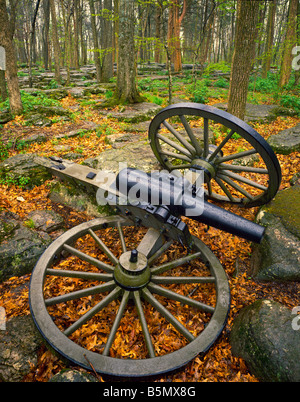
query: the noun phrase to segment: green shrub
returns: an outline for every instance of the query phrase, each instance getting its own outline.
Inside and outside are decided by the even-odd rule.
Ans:
[[[229,84],[228,80],[225,79],[225,78],[221,78],[219,79],[214,83],[214,87],[223,88],[229,88]]]
[[[60,106],[60,105],[59,101],[52,99],[48,98],[43,92],[37,92],[36,95],[30,94],[22,90],[19,92],[21,93],[21,97],[24,110],[24,113],[26,113],[34,110],[34,106],[40,105],[47,106]],[[0,103],[0,110],[6,110],[10,108],[9,101],[7,98],[4,102]]]
[[[56,80],[54,79],[52,79],[49,83],[48,87],[47,85],[48,89],[57,89],[59,86]]]
[[[279,96],[279,101],[281,106],[283,106],[287,108],[291,108],[295,110],[298,114],[300,117],[300,98],[296,96],[287,94],[286,94]]]
[[[0,161],[2,161],[8,158],[9,156],[8,148],[0,139]]]
[[[196,84],[196,88],[194,85],[191,85],[187,88],[188,94],[189,92],[190,100],[193,102],[205,104],[208,100],[208,89],[206,86],[204,81],[198,81]]]
[[[249,82],[249,87],[248,87],[250,91],[254,91],[264,93],[274,93],[277,91],[278,87],[278,76],[274,74],[270,73],[268,73],[267,78],[266,78],[251,76]]]
[[[231,69],[231,68],[230,64],[225,62],[226,61],[222,61],[218,63],[212,63],[207,66],[204,70],[204,75],[209,75],[214,71],[220,71],[224,73],[229,73]]]

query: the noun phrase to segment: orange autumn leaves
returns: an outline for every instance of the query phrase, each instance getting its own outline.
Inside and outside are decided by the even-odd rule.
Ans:
[[[227,273],[231,288],[231,309],[227,325],[220,338],[205,356],[199,356],[177,373],[171,373],[162,377],[159,381],[225,381],[256,381],[255,377],[250,374],[244,362],[232,355],[228,337],[234,318],[243,307],[252,303],[259,297],[269,297],[284,303],[288,306],[296,305],[290,295],[286,293],[286,289],[257,283],[248,277],[252,247],[250,243],[237,237],[213,228],[206,233],[203,225],[186,220],[192,233],[203,241],[217,256]],[[1,186],[0,207],[16,213],[23,219],[34,209],[51,209],[53,205],[48,198],[49,190],[49,182],[28,192],[13,186]],[[146,351],[139,321],[134,319],[135,313],[133,306],[123,318],[120,332],[118,333],[111,351],[111,356],[116,357],[126,356],[133,359],[146,357]],[[29,275],[21,278],[12,278],[0,285],[1,305],[4,304],[8,318],[29,314],[28,291]],[[75,334],[88,349],[101,352],[107,339],[119,302],[115,301],[103,310],[103,319],[100,324],[96,320],[85,325]],[[155,341],[156,352],[163,354],[171,352],[183,346],[186,340],[170,327],[157,311],[146,305],[146,311]],[[40,353],[38,364],[27,378],[27,381],[46,381],[64,366],[60,360],[44,349]],[[205,324],[206,316],[197,316],[194,311],[175,302],[169,302],[168,307],[189,330],[199,333]],[[68,303],[68,309],[62,313],[62,318],[57,314],[57,323],[63,327],[72,323],[98,300],[87,297],[80,304]],[[299,152],[286,156],[278,155],[283,175],[282,188],[288,187],[290,178],[299,170]],[[280,118],[268,125],[257,125],[258,132],[266,138],[296,123],[298,119],[290,118],[285,119]],[[83,156],[87,155],[90,151],[99,153],[101,149],[95,149],[95,133],[79,140],[85,150]],[[60,292],[62,285],[65,292],[73,291],[74,285],[65,280],[60,280],[48,285],[54,291]],[[246,210],[231,206],[231,211],[248,219],[253,220],[257,211],[256,207]],[[32,146],[27,152],[47,154],[53,150],[42,144]],[[212,305],[216,294],[208,288],[202,291],[203,301]],[[80,269],[79,261],[74,258],[62,263],[67,268]],[[105,241],[116,253],[120,252],[120,245],[109,236]],[[73,226],[84,216],[74,213],[74,221],[68,224]],[[92,252],[88,243],[82,243],[82,250]],[[182,286],[178,291],[186,294],[193,290]],[[179,254],[183,251],[178,249],[171,252]],[[182,274],[179,268],[173,275]],[[132,242],[137,241],[133,231]],[[295,300],[300,296],[295,294]],[[199,265],[193,269],[200,269]],[[83,286],[78,281],[77,285]]]

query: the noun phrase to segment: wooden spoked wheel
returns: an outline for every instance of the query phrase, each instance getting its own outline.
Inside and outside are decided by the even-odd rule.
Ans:
[[[181,246],[162,235],[161,231],[151,228],[128,226],[128,221],[120,216],[96,219],[72,228],[52,243],[39,260],[32,274],[30,286],[30,306],[33,318],[39,330],[49,345],[72,362],[88,369],[92,368],[100,373],[124,377],[144,377],[167,372],[183,366],[212,345],[225,325],[230,304],[230,292],[226,275],[217,258],[199,239],[193,237],[193,248],[184,254]]]
[[[205,192],[207,198],[217,201],[224,201],[247,207],[263,205],[269,202],[278,191],[281,180],[281,170],[277,158],[269,145],[254,129],[244,122],[226,112],[211,106],[193,103],[182,103],[169,106],[158,113],[151,123],[149,129],[149,138],[152,149],[162,167],[171,172],[176,170],[183,171],[204,172]]]

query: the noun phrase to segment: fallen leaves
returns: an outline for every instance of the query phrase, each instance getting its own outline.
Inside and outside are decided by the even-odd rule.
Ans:
[[[213,228],[206,232],[204,225],[185,218],[193,235],[199,237],[215,254],[223,266],[228,276],[231,290],[231,308],[226,326],[221,336],[205,355],[197,357],[182,370],[162,376],[158,381],[189,382],[250,382],[258,380],[250,374],[243,360],[232,355],[229,339],[230,329],[235,318],[242,308],[261,298],[268,298],[278,301],[291,308],[300,304],[299,284],[282,285],[274,283],[264,284],[256,282],[249,277],[250,256],[252,251],[250,242]],[[21,219],[25,219],[29,212],[38,209],[49,209],[56,208],[66,219],[68,228],[90,218],[84,214],[80,214],[50,202],[48,196],[50,183],[48,182],[31,190],[23,190],[14,186],[1,186],[0,208],[4,208],[17,214]],[[140,323],[136,318],[135,310],[132,305],[124,316],[110,352],[112,357],[145,358],[147,354]],[[119,305],[119,301],[115,301],[101,311],[101,316],[97,316],[77,330],[71,337],[89,350],[102,353],[105,345]],[[145,312],[157,353],[162,355],[178,349],[186,344],[186,340],[153,308],[145,302]],[[30,314],[28,299],[29,275],[19,278],[13,278],[0,284],[1,306],[5,307],[7,318]],[[97,295],[63,303],[49,309],[59,327],[63,330],[84,314],[105,295]],[[209,316],[175,302],[157,297],[178,319],[195,336],[201,332],[209,320]],[[109,146],[95,131],[86,136],[70,139],[62,138],[58,144],[69,148],[68,152],[82,150],[82,158],[90,157],[98,154]],[[43,347],[40,352],[38,364],[27,377],[25,381],[46,381],[65,366],[61,360]],[[46,297],[48,292],[53,296],[73,291],[86,286],[85,281],[54,277],[47,280]],[[288,187],[290,178],[299,170],[299,153],[296,152],[288,156],[278,155],[283,175],[282,188]],[[193,294],[198,300],[210,305],[214,304],[216,295],[211,286],[207,285],[196,288],[190,285],[182,285],[176,290],[183,295]],[[256,130],[265,138],[297,123],[300,119],[290,118],[279,118],[271,124],[255,125]],[[57,153],[55,148],[57,144],[51,137],[64,129],[63,124],[53,125],[50,138],[46,143],[31,145],[26,151],[47,156]],[[60,269],[81,270],[92,267],[74,257],[70,257],[60,262]],[[111,232],[107,231],[105,242],[117,256],[121,254],[121,244],[117,237],[111,236]],[[230,211],[253,221],[258,208],[243,210],[236,206],[229,206]],[[205,268],[195,263],[188,267],[173,269],[172,275],[177,276],[189,269],[189,273],[196,274]],[[91,242],[83,241],[77,244],[81,250],[95,257],[99,255]],[[128,235],[132,248],[139,239],[136,230],[130,230]],[[75,106],[74,100],[69,97],[64,100],[64,107]],[[174,258],[184,252],[179,248],[170,250]],[[93,121],[104,122],[102,117],[91,115]],[[243,147],[245,143],[236,141],[236,147]],[[109,122],[114,130],[118,129],[115,122]],[[165,262],[166,256],[162,256],[161,263]]]

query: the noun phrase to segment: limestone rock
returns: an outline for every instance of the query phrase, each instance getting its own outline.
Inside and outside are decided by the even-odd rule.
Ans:
[[[286,155],[296,151],[300,151],[300,123],[294,127],[284,130],[279,133],[275,135],[270,136],[267,141],[275,152],[279,154],[284,154]]]
[[[295,317],[288,308],[276,302],[267,300],[259,300],[241,310],[239,316],[235,319],[230,336],[230,342],[233,354],[244,359],[250,370],[260,381],[277,382],[300,382],[300,350],[299,346],[300,336],[300,330],[296,330],[293,324]]]
[[[28,220],[33,224],[35,229],[45,231],[43,232],[50,233],[54,231],[63,227],[63,223],[64,223],[63,219],[60,215],[55,212],[51,210],[37,210],[30,212],[27,217]]]
[[[33,366],[37,365],[37,352],[41,345],[42,341],[30,315],[24,317],[14,317],[7,321],[5,331],[0,331],[0,381],[9,382],[21,382],[25,375],[29,374]]]
[[[107,170],[118,174],[119,170],[120,164],[127,164],[127,166],[138,169],[148,172],[159,169],[159,164],[152,151],[147,141],[141,140],[128,143],[128,142],[121,146],[116,149],[110,149],[100,154],[98,157],[85,160],[85,164],[90,167],[101,170]]]
[[[39,233],[26,227],[8,213],[2,213],[0,216],[0,259],[1,263],[0,270],[0,282],[12,276],[21,276],[31,272],[35,265],[41,255],[52,241],[49,235],[45,233]]]
[[[134,104],[126,106],[119,108],[119,111],[101,110],[100,109],[99,113],[115,118],[121,121],[133,123],[137,123],[148,120],[152,117],[154,117],[162,107],[156,104],[144,102],[140,103]]]
[[[12,181],[18,184],[23,184],[26,188],[30,188],[40,185],[52,177],[48,170],[40,164],[40,158],[39,158],[32,154],[19,154],[6,159],[4,162],[0,163],[0,179],[7,181]]]
[[[83,372],[81,372],[77,370],[69,369],[65,369],[53,376],[49,381],[50,382],[98,382],[96,378],[91,374]]]
[[[271,203],[261,209],[256,219],[258,223],[266,227],[265,235],[260,245],[255,245],[253,251],[251,259],[251,267],[252,273],[258,280],[269,281],[277,280],[278,281],[300,281],[300,186],[296,185],[285,190],[279,192]]]

